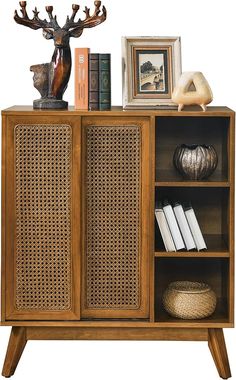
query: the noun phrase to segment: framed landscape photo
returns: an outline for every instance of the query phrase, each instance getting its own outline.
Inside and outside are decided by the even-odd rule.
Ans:
[[[134,108],[145,108],[168,107],[172,106],[177,108],[171,100],[172,93],[176,83],[181,74],[181,44],[180,37],[122,37],[122,44],[123,78],[123,106],[125,109]]]

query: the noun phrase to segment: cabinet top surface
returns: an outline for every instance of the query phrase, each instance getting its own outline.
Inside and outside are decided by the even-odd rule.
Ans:
[[[43,110],[35,109],[31,106],[13,106],[2,111],[2,115],[15,115],[22,114],[38,115],[43,114],[54,115],[58,114],[65,115],[95,116],[99,115],[114,116],[133,116],[131,115],[140,116],[228,116],[235,112],[227,107],[212,106],[208,107],[206,112],[203,112],[200,108],[196,106],[186,107],[183,111],[179,112],[175,109],[151,109],[139,109],[125,110],[120,106],[116,106],[112,107],[110,111],[96,111],[80,110],[76,109],[72,106],[69,107],[68,110]]]

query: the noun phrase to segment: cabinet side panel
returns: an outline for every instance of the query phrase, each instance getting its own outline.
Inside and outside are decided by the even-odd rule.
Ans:
[[[235,294],[235,290],[234,292],[235,286],[235,114],[233,114],[230,119],[230,131],[228,147],[229,160],[230,166],[229,164],[230,191],[229,210],[228,214],[229,222],[228,220],[229,226],[229,230],[230,252],[230,261],[229,274],[230,278],[229,283],[230,283],[229,292],[229,311],[230,321],[234,324],[234,314]]]
[[[6,218],[5,214],[6,210],[6,126],[7,120],[6,116],[2,116],[2,163],[1,168],[2,172],[1,177],[2,182],[1,185],[1,302],[0,306],[1,310],[1,322],[5,321],[5,276],[6,270],[5,266],[6,244]]]

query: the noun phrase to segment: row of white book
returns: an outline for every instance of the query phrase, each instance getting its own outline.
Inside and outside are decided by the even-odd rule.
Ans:
[[[175,252],[181,250],[197,250],[199,251],[208,249],[207,247],[200,228],[194,211],[190,203],[182,205],[181,203],[177,202],[174,203],[173,206],[166,200],[163,202],[158,202],[155,209],[155,213],[156,219],[158,224],[165,248],[167,252]]]

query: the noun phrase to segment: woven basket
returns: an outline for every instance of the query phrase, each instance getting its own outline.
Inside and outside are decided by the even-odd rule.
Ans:
[[[168,287],[165,291],[163,295],[163,304],[164,308],[171,316],[183,319],[199,319],[204,318],[210,316],[214,312],[216,305],[216,296],[214,292],[209,285],[202,283],[186,281],[171,282]]]

